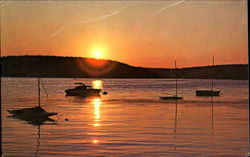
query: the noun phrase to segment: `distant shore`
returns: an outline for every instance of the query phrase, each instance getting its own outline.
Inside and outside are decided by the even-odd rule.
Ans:
[[[1,57],[2,77],[34,77],[41,76],[39,77],[62,78],[176,78],[176,72],[178,78],[187,79],[220,79],[243,80],[248,80],[248,64],[235,64],[227,65],[205,66],[185,68],[178,68],[178,70],[173,69],[169,68],[151,68],[137,67],[115,61],[107,60],[99,59],[101,60],[87,58],[75,57],[44,56],[4,56],[6,57]]]

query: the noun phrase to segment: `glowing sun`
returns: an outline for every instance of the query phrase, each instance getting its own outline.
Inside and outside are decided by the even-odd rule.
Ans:
[[[94,58],[99,59],[102,57],[102,52],[100,51],[95,51],[94,54]]]
[[[95,45],[91,47],[90,47],[88,56],[91,58],[98,59],[103,59],[107,57],[106,54],[107,56],[106,51],[107,53],[106,48],[106,47],[102,45]]]

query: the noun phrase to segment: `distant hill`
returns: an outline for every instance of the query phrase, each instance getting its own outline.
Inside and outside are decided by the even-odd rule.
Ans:
[[[75,57],[68,57],[46,56],[8,56],[4,57],[1,57],[2,77],[34,77],[41,76],[39,77],[72,78],[176,78],[176,69],[156,68],[147,68],[131,66],[126,64],[114,61],[99,59],[101,60],[87,58]],[[186,68],[182,68],[178,69],[178,78],[192,78],[207,79],[213,77],[216,79],[231,79],[248,80],[248,64],[238,64],[236,65],[218,65],[214,66],[213,71],[214,75],[212,76],[212,71],[211,66],[198,67]]]
[[[224,79],[243,80],[248,80],[248,64],[234,64],[232,65],[215,65],[212,69],[212,66],[193,67],[189,68],[179,68],[177,72],[178,78],[195,79],[212,79],[210,78],[219,79]],[[162,78],[175,78],[176,74],[176,70],[174,69],[169,69],[159,68],[157,69],[153,69],[153,71],[157,73]]]

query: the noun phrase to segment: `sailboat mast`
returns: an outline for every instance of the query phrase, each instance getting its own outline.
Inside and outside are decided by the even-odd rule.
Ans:
[[[176,76],[176,97],[177,95],[177,76],[178,78],[177,74],[177,70],[176,61],[175,59],[175,64]]]
[[[212,92],[213,90],[213,82],[214,70],[214,56],[213,56],[212,69]]]
[[[40,104],[40,78],[38,76],[38,103],[39,107],[41,107]]]

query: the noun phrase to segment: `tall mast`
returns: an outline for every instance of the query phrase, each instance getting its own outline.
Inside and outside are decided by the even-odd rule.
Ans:
[[[38,103],[39,107],[41,107],[40,104],[40,78],[38,76]]]
[[[213,81],[214,69],[214,56],[213,56],[212,69],[212,92],[213,90]]]
[[[176,97],[177,95],[177,76],[178,78],[177,74],[177,70],[176,61],[175,59],[175,64],[176,76]]]

